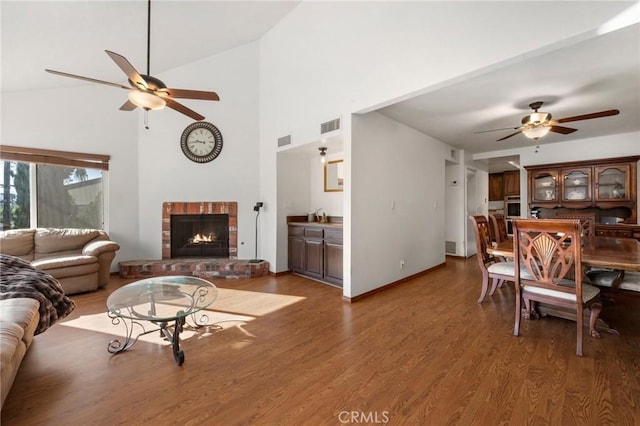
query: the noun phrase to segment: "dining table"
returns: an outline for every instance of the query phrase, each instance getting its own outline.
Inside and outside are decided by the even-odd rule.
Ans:
[[[603,237],[584,237],[582,241],[581,259],[583,266],[605,268],[628,271],[640,271],[640,243],[637,239],[627,238]],[[487,248],[487,252],[493,255],[511,259],[514,257],[513,248],[513,240],[509,239]]]
[[[640,241],[630,238],[600,237],[584,237],[582,241],[581,260],[583,268],[593,267],[598,268],[605,268],[624,271],[640,271]],[[513,238],[504,241],[487,248],[487,253],[507,259],[514,259]],[[568,319],[575,321],[575,312],[549,306],[539,302],[538,307],[540,313]],[[595,326],[599,330],[619,335],[618,331],[611,327],[600,318]],[[585,312],[585,320],[588,324],[588,313]],[[611,301],[607,296],[605,299]]]

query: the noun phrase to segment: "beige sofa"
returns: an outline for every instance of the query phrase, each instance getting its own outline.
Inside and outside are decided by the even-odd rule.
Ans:
[[[0,232],[0,253],[16,256],[28,261],[35,267],[48,273],[59,281],[66,294],[72,294],[95,290],[109,283],[111,263],[115,256],[115,252],[120,248],[118,244],[110,240],[108,235],[104,230],[90,229],[81,229],[37,228],[12,230]]]
[[[14,299],[0,300],[0,389],[1,393],[0,410],[12,386],[22,360],[31,343],[40,318],[39,313],[40,301],[30,298],[16,298]]]

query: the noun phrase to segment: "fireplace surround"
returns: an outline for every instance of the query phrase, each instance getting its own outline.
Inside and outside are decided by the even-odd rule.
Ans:
[[[162,206],[162,259],[172,259],[178,257],[215,257],[233,259],[237,259],[237,202],[164,202]],[[171,241],[171,237],[175,227],[185,225],[176,225],[176,217],[172,221],[172,216],[176,216],[189,222],[188,216],[193,216],[195,222],[200,217],[210,217],[225,218],[227,225],[226,235],[218,235],[219,243],[209,244],[208,250],[203,251],[198,254],[195,250],[184,251],[176,256],[176,252],[175,247],[172,251]],[[221,240],[226,240],[223,248]],[[186,245],[183,241],[181,246]],[[206,247],[202,244],[201,248]]]

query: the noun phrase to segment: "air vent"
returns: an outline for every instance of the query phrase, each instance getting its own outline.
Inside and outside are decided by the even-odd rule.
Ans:
[[[340,129],[340,118],[338,118],[322,123],[321,124],[321,128],[320,133],[323,134],[334,131]]]
[[[291,135],[289,135],[278,138],[277,144],[278,142],[278,147],[286,146],[291,144]]]
[[[456,254],[456,242],[454,241],[445,241],[445,250],[446,254]]]

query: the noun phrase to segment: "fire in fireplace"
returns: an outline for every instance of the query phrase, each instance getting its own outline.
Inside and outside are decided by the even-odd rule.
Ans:
[[[208,257],[229,258],[229,214],[181,214],[170,216],[171,226],[170,244],[171,246],[171,258],[192,257]]]

